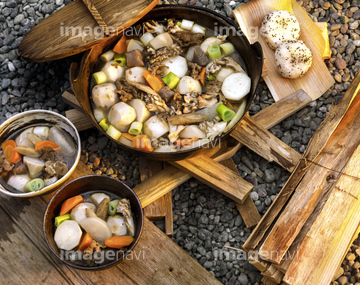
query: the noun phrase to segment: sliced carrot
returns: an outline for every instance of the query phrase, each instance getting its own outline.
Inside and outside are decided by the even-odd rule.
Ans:
[[[207,68],[203,67],[199,75],[200,77],[200,82],[203,84],[201,85],[205,85],[205,81],[206,69]]]
[[[79,245],[77,251],[82,251],[89,247],[91,244],[93,239],[90,235],[90,234],[86,232]]]
[[[146,70],[144,70],[142,74],[149,85],[155,92],[159,92],[159,90],[165,86],[165,84],[161,78],[160,76],[156,75],[152,75],[150,71]]]
[[[134,241],[134,237],[132,236],[116,236],[108,238],[105,241],[105,246],[112,248],[118,248],[116,249],[122,248],[129,245]]]
[[[4,141],[1,145],[1,147],[4,151],[7,146],[17,147],[17,145],[15,141],[13,140],[8,140]]]
[[[135,139],[135,135],[132,135],[128,133],[122,133],[122,137],[123,137],[131,141],[133,140],[134,137]]]
[[[11,163],[15,164],[17,162],[21,159],[21,155],[17,152],[15,151],[13,146],[11,145],[7,145],[4,150],[4,153],[5,159]]]
[[[63,202],[60,212],[60,216],[65,214],[67,213],[73,208],[84,200],[82,196],[80,195],[79,195],[68,199]]]
[[[194,142],[195,141],[199,140],[198,139],[197,137],[194,137],[190,139],[179,139],[174,142],[174,145],[177,146],[183,146],[188,145]]]
[[[151,152],[155,150],[154,149],[152,146],[150,138],[149,139],[148,135],[138,135],[132,139],[132,147],[141,150],[143,150]]]
[[[60,148],[59,147],[56,143],[55,143],[51,141],[42,141],[40,142],[36,142],[35,145],[35,151],[39,151],[40,149],[51,148],[55,150]]]
[[[114,52],[120,54],[125,53],[127,51],[127,47],[126,42],[127,38],[124,36],[123,35],[120,39],[115,45],[113,49]]]

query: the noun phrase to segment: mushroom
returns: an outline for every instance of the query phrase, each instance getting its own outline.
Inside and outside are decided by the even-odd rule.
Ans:
[[[144,28],[145,28],[147,32],[152,33],[156,33],[160,34],[164,33],[164,27],[163,25],[158,23],[157,21],[152,20],[148,22],[145,22],[144,24]]]
[[[107,222],[114,236],[122,236],[126,235],[127,231],[127,227],[125,223],[125,219],[124,216],[117,214],[116,215],[108,217]]]
[[[174,143],[179,137],[180,132],[182,132],[185,128],[185,126],[183,125],[173,125],[170,123],[169,122],[170,129],[173,129],[168,136],[168,137],[170,141],[170,142]]]
[[[198,108],[200,109],[212,106],[218,103],[218,101],[215,96],[205,94],[198,97]]]
[[[109,203],[109,199],[106,198],[102,200],[98,206],[97,210],[96,211],[96,215],[100,218],[104,220],[106,220],[108,213]]]
[[[192,114],[186,114],[178,115],[171,117],[168,118],[168,122],[169,122],[174,125],[184,125],[200,123],[204,121],[208,120],[208,116],[204,114],[190,113]]]
[[[135,235],[135,226],[133,218],[132,213],[130,206],[130,202],[128,199],[124,198],[123,199],[119,201],[116,208],[118,213],[120,213],[124,216],[126,225],[130,235],[133,236]]]

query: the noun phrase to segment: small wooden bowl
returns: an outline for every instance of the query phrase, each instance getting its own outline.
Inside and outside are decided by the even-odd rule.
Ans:
[[[90,175],[73,180],[57,191],[50,201],[45,211],[43,223],[43,230],[45,239],[48,246],[52,252],[59,260],[68,265],[78,269],[87,270],[101,270],[109,268],[121,262],[135,247],[141,235],[143,224],[143,213],[141,204],[136,194],[126,185],[118,180],[106,176]],[[55,230],[54,219],[59,214],[62,204],[66,199],[92,191],[107,192],[122,198],[126,198],[130,200],[131,208],[133,214],[135,225],[135,229],[134,242],[129,247],[125,248],[125,252],[103,262],[104,263],[99,262],[90,266],[83,266],[71,261],[64,254],[62,255],[54,240],[54,234]]]

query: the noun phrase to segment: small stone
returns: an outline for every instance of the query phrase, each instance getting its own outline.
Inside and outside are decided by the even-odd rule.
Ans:
[[[224,210],[220,217],[221,221],[221,222],[226,223],[233,219],[233,214],[227,210]]]
[[[335,61],[335,65],[337,69],[341,70],[345,68],[346,68],[346,64],[345,60],[341,58],[337,58]]]
[[[360,256],[360,248],[358,248],[355,250],[355,254],[358,256]]]
[[[270,183],[274,181],[275,179],[274,172],[271,170],[270,169],[266,169],[264,173],[264,178],[265,182]]]
[[[20,24],[23,19],[25,18],[23,14],[18,14],[14,19],[14,24],[16,25]]]
[[[340,276],[342,277],[338,278],[338,280],[337,280],[340,285],[345,285],[347,282],[348,281],[346,276]]]
[[[340,29],[341,28],[341,24],[332,24],[330,28],[330,31],[335,31]]]
[[[56,0],[55,3],[58,7],[59,6],[63,5],[64,1],[65,0]]]
[[[248,282],[248,278],[245,273],[242,272],[239,276],[238,278],[238,282],[239,281],[241,285],[248,285],[249,281]]]
[[[354,253],[348,253],[345,258],[350,261],[355,260],[356,257]]]
[[[106,146],[108,143],[108,138],[104,136],[102,137],[100,137],[97,141],[98,146],[99,150],[103,150]]]
[[[350,22],[349,24],[349,28],[350,30],[354,30],[358,28],[359,26],[359,21],[353,21],[355,22]]]
[[[11,79],[7,78],[3,78],[5,79],[2,79],[1,84],[2,89],[5,89],[10,86],[11,82]]]
[[[350,79],[350,74],[348,73],[344,74],[342,77],[342,81],[344,82],[348,82]]]
[[[349,18],[346,16],[340,16],[340,22],[343,24],[345,24],[349,22]]]
[[[345,270],[341,267],[339,267],[336,272],[333,278],[333,281],[337,280],[337,279],[343,275],[344,271]]]
[[[257,201],[259,198],[259,197],[258,193],[253,191],[254,192],[250,192],[250,196],[253,201]]]

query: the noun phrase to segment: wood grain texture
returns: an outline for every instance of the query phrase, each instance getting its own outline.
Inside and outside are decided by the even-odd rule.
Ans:
[[[329,138],[330,137],[323,134],[325,133],[332,134],[341,121],[355,96],[359,92],[360,86],[360,73],[358,73],[342,99],[337,105],[332,108],[309,142],[309,144],[304,156],[307,160],[312,161],[326,144]],[[301,160],[299,164],[286,183],[259,223],[242,247],[245,251],[254,250],[271,226],[291,196],[294,190],[306,172],[306,167],[305,160]],[[280,101],[272,105],[278,104]]]
[[[284,278],[284,282],[291,284],[329,284],[334,274],[341,262],[345,251],[347,250],[352,241],[354,233],[359,228],[360,217],[358,213],[360,209],[360,178],[358,178],[360,171],[360,147],[358,147],[351,157],[341,177],[331,191],[332,192],[323,209],[307,234],[298,251],[296,257],[292,262]]]
[[[265,129],[269,129],[278,124],[286,118],[294,114],[309,104],[312,100],[310,96],[303,90],[299,90],[280,100],[259,112],[251,117],[257,124],[265,128]]]
[[[82,0],[75,0],[48,17],[32,29],[23,39],[19,47],[19,51],[20,55],[29,61],[49,61],[64,58],[82,52],[99,43],[104,41],[104,35],[99,28],[98,24]],[[136,22],[150,11],[160,0],[134,0],[130,1],[122,0],[110,0],[106,1],[98,0],[91,0],[92,4],[94,5],[109,29],[109,32],[113,35],[105,39],[114,40],[123,30]],[[68,17],[74,14],[82,16]]]
[[[2,229],[0,233],[0,248],[2,252],[0,256],[0,262],[5,265],[0,272],[0,284],[38,284],[42,283],[61,284],[104,284],[102,283],[116,284],[120,282],[126,284],[190,284],[197,279],[198,284],[222,284],[163,233],[145,217],[142,235],[133,253],[125,260],[118,265],[104,271],[89,271],[77,270],[66,266],[56,259],[47,247],[43,237],[42,228],[43,213],[52,194],[41,197],[37,197],[30,199],[19,199],[9,198],[0,193],[0,215],[2,222]],[[83,163],[80,162],[72,177],[75,178],[92,173]]]
[[[197,179],[218,191],[224,195],[230,198],[234,201],[238,203],[243,203],[253,187],[253,185],[243,179],[239,176],[237,172],[235,173],[231,170],[205,155],[200,155],[195,157],[179,161],[171,162],[170,163],[180,169],[190,174]]]
[[[306,173],[295,190],[293,195],[272,229],[272,230],[260,249],[260,256],[273,262],[279,264],[282,258],[286,253],[307,220],[318,204],[335,183],[336,179],[345,166],[351,155],[360,143],[360,133],[355,131],[360,128],[360,115],[358,111],[360,108],[360,96],[357,96],[350,107],[335,131],[331,135],[326,145],[320,152],[314,160],[310,161]],[[268,256],[273,250],[277,253],[272,256]],[[330,134],[323,133],[324,137]]]
[[[236,128],[232,131],[231,136],[255,152],[259,155],[271,162],[274,161],[284,168],[290,172],[292,172],[301,159],[301,155],[279,139],[272,134],[263,127],[258,124],[247,115],[249,114],[245,114],[241,121],[238,124]]]
[[[328,90],[335,82],[322,59],[322,55],[325,48],[325,42],[320,30],[311,19],[304,9],[294,0],[288,0],[284,1],[278,0],[253,0],[233,11],[234,16],[238,22],[242,31],[243,31],[251,43],[258,41],[262,46],[268,69],[268,75],[264,79],[273,97],[277,101],[295,92],[301,88],[314,100],[318,98]],[[278,73],[275,61],[274,50],[270,49],[263,38],[258,31],[254,34],[254,27],[260,29],[263,17],[274,10],[283,9],[291,4],[293,13],[300,23],[301,32],[300,37],[310,49],[313,55],[313,60],[312,65],[308,72],[303,77],[296,79],[288,79],[284,78]]]
[[[261,217],[253,201],[249,195],[244,201],[241,205],[241,203],[236,203],[236,206],[247,228],[251,229],[256,226],[256,224],[260,221]],[[232,159],[228,159],[223,161],[220,163],[236,173],[238,173],[238,171]]]
[[[83,112],[76,109],[72,109],[65,112],[66,117],[72,122],[78,131],[81,131],[89,129],[89,119]]]
[[[85,4],[89,11],[92,15],[98,24],[102,29],[106,36],[107,35],[109,34],[109,29],[106,23],[93,3],[89,0],[82,0],[84,4]]]
[[[84,113],[84,111],[77,100],[72,89],[71,88],[67,88],[69,89],[65,90],[61,97],[62,97],[62,100],[67,104],[81,112]],[[90,120],[89,119],[89,123],[87,128],[92,128],[93,126]]]

